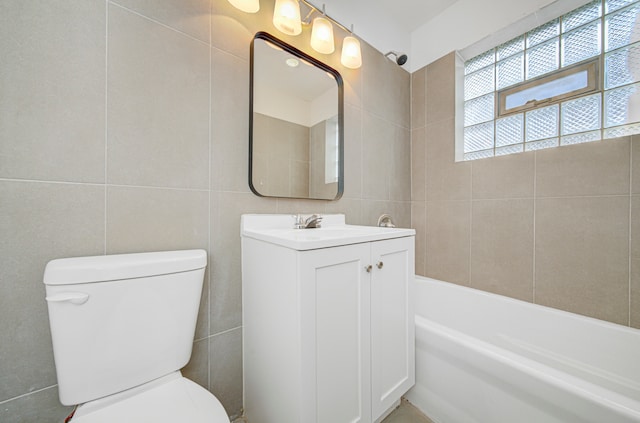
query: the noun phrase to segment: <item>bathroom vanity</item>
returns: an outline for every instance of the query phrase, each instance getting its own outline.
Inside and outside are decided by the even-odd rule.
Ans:
[[[244,413],[252,423],[366,423],[378,420],[414,383],[414,316],[411,291],[414,274],[414,230],[345,225],[344,215],[325,215],[320,229],[293,229],[294,219],[288,215],[243,215],[241,225],[242,245]]]

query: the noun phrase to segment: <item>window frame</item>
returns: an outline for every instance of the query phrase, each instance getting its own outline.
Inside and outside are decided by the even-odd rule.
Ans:
[[[601,90],[600,63],[600,55],[598,57],[543,75],[531,80],[525,81],[502,89],[497,91],[497,108],[494,119],[509,116],[514,114],[528,111],[555,104],[571,99],[597,93]],[[532,88],[584,71],[587,70],[587,86],[582,88],[550,97],[538,100],[532,100],[523,105],[506,110],[506,99],[510,95]]]

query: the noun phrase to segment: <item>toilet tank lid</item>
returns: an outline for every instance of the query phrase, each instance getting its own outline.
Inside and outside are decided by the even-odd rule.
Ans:
[[[178,251],[170,251],[81,257],[58,259],[50,261],[45,268],[43,283],[47,285],[63,285],[110,281],[153,276],[189,271],[205,268],[207,263],[207,255],[205,250],[182,250]]]

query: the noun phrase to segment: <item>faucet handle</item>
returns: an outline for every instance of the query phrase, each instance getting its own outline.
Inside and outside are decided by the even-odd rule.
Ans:
[[[305,223],[303,218],[302,215],[298,214],[296,215],[292,215],[292,216],[294,220],[294,229],[299,229],[304,227]]]

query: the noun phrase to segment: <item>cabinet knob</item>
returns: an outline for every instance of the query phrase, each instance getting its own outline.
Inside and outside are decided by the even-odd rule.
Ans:
[[[372,269],[372,265],[367,265],[369,266],[365,266],[365,270],[369,273],[370,273]]]
[[[384,264],[381,260],[380,263],[379,261],[376,265],[378,269],[382,269]]]

